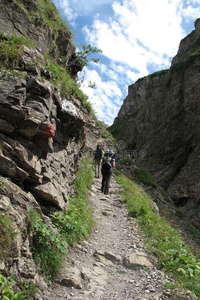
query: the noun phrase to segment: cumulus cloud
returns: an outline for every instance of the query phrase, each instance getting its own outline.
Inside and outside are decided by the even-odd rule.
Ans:
[[[172,57],[177,50],[180,41],[183,36],[183,31],[181,27],[181,17],[180,12],[182,9],[181,0],[150,0],[139,0],[129,1],[125,0],[122,5],[118,2],[114,2],[113,7],[114,15],[107,22],[103,22],[99,19],[96,19],[91,27],[85,26],[83,30],[88,41],[95,44],[99,48],[103,50],[103,54],[110,59],[116,61],[126,64],[130,67],[136,68],[140,72],[144,74],[148,74],[147,63],[152,62],[165,66],[169,65],[169,59],[164,58],[165,56]]]
[[[103,52],[99,65],[91,65],[83,71],[85,78],[81,88],[88,96],[97,114],[98,118],[108,123],[112,123],[113,119],[116,117],[123,100],[126,96],[127,90],[127,86],[135,82],[137,79],[159,70],[169,68],[173,56],[177,53],[179,44],[181,40],[186,34],[186,30],[183,25],[192,20],[194,21],[200,14],[200,0],[104,0],[52,0],[64,10],[65,14],[72,25],[78,25],[78,18],[81,16],[87,16],[88,23],[79,29],[79,34],[82,29],[82,39],[84,36],[84,43],[100,48]],[[88,88],[89,81],[97,83],[95,89]],[[102,8],[108,8],[109,4],[109,16],[106,9],[102,10]]]
[[[104,120],[107,124],[112,124],[113,118],[117,113],[121,105],[121,99],[122,95],[121,90],[118,86],[116,82],[112,80],[104,81],[97,71],[85,69],[84,72],[84,80],[81,85],[81,90],[88,96],[94,110],[97,116],[100,120]],[[96,86],[94,89],[90,88],[89,85],[90,82],[95,82]]]
[[[190,5],[186,8],[188,9],[183,9],[183,16],[185,17],[186,21],[187,22],[188,22],[192,19],[194,19],[194,20],[198,18],[199,16],[200,18],[200,7],[194,7]],[[197,1],[191,1],[196,4]],[[198,6],[200,3],[200,1],[198,1]]]

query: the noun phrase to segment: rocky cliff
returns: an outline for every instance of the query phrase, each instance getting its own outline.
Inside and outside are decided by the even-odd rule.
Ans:
[[[110,130],[116,136],[118,140],[125,142],[127,151],[128,150],[138,157],[141,152],[146,154],[141,162],[147,169],[158,183],[166,190],[176,205],[196,223],[200,224],[199,212],[200,206],[199,190],[200,184],[200,125],[199,121],[200,103],[199,95],[200,91],[200,34],[200,18],[195,21],[195,30],[182,40],[177,54],[173,60],[170,69],[161,71],[140,79],[135,83],[129,87],[128,94]]]
[[[73,185],[82,155],[89,155],[99,142],[105,147],[113,145],[104,132],[98,125],[91,111],[89,103],[76,84],[77,73],[81,68],[72,39],[72,34],[66,24],[60,19],[54,6],[49,0],[28,0],[24,1],[14,0],[1,0],[0,5],[0,177],[0,216],[10,216],[14,223],[17,236],[13,243],[12,257],[0,263],[0,271],[4,274],[9,274],[16,271],[23,277],[39,281],[37,270],[30,251],[30,238],[27,234],[27,212],[32,208],[36,209],[47,224],[52,223],[48,217],[52,210],[62,210],[68,206],[68,197],[73,194]],[[49,138],[46,132],[47,124],[53,125],[55,132],[55,136]]]

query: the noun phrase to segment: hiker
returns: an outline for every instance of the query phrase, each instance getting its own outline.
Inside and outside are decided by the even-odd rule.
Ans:
[[[97,147],[95,153],[94,159],[95,169],[95,177],[99,177],[97,178],[101,177],[99,176],[100,172],[100,166],[103,154],[103,151],[100,145],[97,145]]]
[[[106,195],[108,194],[109,190],[110,179],[111,177],[112,171],[115,166],[115,161],[114,154],[112,150],[107,150],[103,158],[102,162],[102,166],[101,170],[102,174],[102,184],[101,191]]]

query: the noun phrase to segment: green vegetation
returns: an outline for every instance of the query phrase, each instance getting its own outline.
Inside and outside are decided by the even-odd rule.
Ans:
[[[32,282],[30,280],[30,282],[22,280],[20,279],[22,278],[17,278],[17,276],[14,277],[16,278],[14,278],[16,282],[17,287],[20,289],[21,293],[24,297],[23,299],[28,299],[26,300],[35,299],[35,294],[36,294],[38,290],[38,286],[37,286]]]
[[[122,196],[127,205],[130,215],[137,218],[137,221],[146,237],[146,241],[150,251],[157,256],[161,267],[175,278],[181,288],[193,291],[200,298],[200,260],[193,254],[191,250],[184,242],[178,231],[172,228],[170,224],[163,218],[154,213],[151,208],[152,199],[136,184],[122,175],[118,175],[116,178],[118,182],[122,185]]]
[[[77,52],[76,54],[78,59],[78,63],[81,70],[85,67],[88,67],[89,63],[90,60],[94,63],[98,63],[100,59],[101,58],[95,58],[93,57],[90,59],[90,55],[93,54],[98,53],[102,53],[102,50],[95,47],[92,47],[90,44],[88,45],[81,44],[82,48],[82,50]],[[90,80],[89,85],[90,86],[88,87],[93,88],[96,86],[95,82],[91,82]],[[81,81],[80,79],[79,85],[81,85],[82,82],[83,84],[84,79],[85,79],[83,74]]]
[[[78,52],[77,53],[78,59],[80,64],[82,68],[84,67],[88,67],[89,63],[89,57],[91,54],[98,53],[102,53],[102,50],[99,49],[95,47],[93,47],[89,44],[90,45],[86,45],[82,44],[81,47],[82,45],[82,50]],[[99,58],[92,58],[91,61],[95,63],[97,63],[99,62]]]
[[[61,267],[63,259],[63,256],[66,252],[69,244],[73,246],[77,243],[88,237],[93,224],[92,212],[89,203],[88,197],[93,177],[93,173],[89,164],[89,162],[82,158],[81,166],[77,174],[77,177],[74,184],[75,196],[70,199],[70,203],[69,208],[61,212],[56,212],[52,214],[52,220],[54,224],[54,228],[49,228],[43,221],[38,213],[31,209],[28,214],[29,233],[32,237],[32,251],[34,259],[40,271],[47,276],[47,280],[51,280],[58,273]]]
[[[170,69],[163,69],[165,70],[158,71],[151,74],[145,77],[151,77],[149,78],[158,77],[164,77],[169,70]]]
[[[1,261],[5,261],[7,257],[8,257],[11,255],[12,249],[12,241],[16,234],[14,230],[14,223],[10,217],[5,215],[0,215],[0,259]],[[4,188],[3,185],[0,187]]]
[[[188,55],[187,59],[184,60],[171,66],[171,71],[175,71],[177,72],[185,70],[191,63],[196,57],[200,56],[200,49],[198,49],[198,50],[194,52],[189,55]]]
[[[21,46],[21,45],[25,45],[28,47],[33,47],[33,43],[29,40],[25,38],[22,36],[19,37],[6,35],[0,34],[0,67],[9,67],[13,69],[16,63],[19,58],[23,53],[24,52]]]
[[[88,198],[91,187],[93,176],[93,172],[89,163],[89,162],[82,158],[82,162],[77,175],[74,186],[75,196],[70,198],[70,205],[68,209],[62,212],[57,212],[53,214],[53,221],[55,225],[58,229],[60,233],[67,241],[72,246],[79,242],[88,237],[91,231],[93,224],[92,212],[89,206],[89,202]]]
[[[24,294],[23,292],[17,293],[16,294],[13,290],[14,286],[16,286],[16,282],[13,278],[13,276],[11,276],[7,278],[0,274],[0,299],[5,300],[18,300],[27,299]]]
[[[15,4],[23,9],[26,13],[28,18],[34,22],[38,26],[45,22],[53,31],[63,30],[67,30],[71,35],[71,31],[70,29],[59,14],[54,4],[49,0],[39,0],[39,5],[37,5],[37,10],[33,10],[27,9],[26,4],[24,4],[22,0],[14,0]]]
[[[53,61],[50,57],[46,57],[47,63],[46,68],[52,75],[52,82],[61,92],[61,96],[68,99],[71,95],[75,95],[81,100],[83,104],[88,110],[88,111],[92,111],[92,107],[90,102],[88,101],[88,97],[80,90],[78,85],[71,77],[67,72],[65,68]],[[18,37],[14,36],[5,36],[1,34],[0,37],[0,67],[7,69],[11,68],[12,70],[15,66],[19,58],[24,52],[21,45],[25,45],[28,47],[33,47],[33,42],[27,39],[22,36]],[[17,75],[19,74],[14,74]]]
[[[108,138],[110,138],[110,141],[111,139],[114,144],[115,142],[115,141],[112,135],[105,127],[101,121],[97,119],[98,118],[94,115],[96,114],[93,114],[93,118],[95,119],[97,125],[101,128]]]
[[[75,95],[81,100],[82,100],[83,105],[89,110],[87,111],[91,111],[92,109],[91,103],[88,101],[88,97],[79,89],[78,85],[71,77],[67,72],[66,69],[54,62],[49,58],[47,58],[48,62],[47,66],[44,68],[51,73],[53,78],[52,81],[53,85],[54,85],[60,90],[61,94],[62,97],[68,99],[71,95]]]
[[[6,277],[1,274],[0,275],[0,299],[5,300],[20,300],[25,299],[29,300],[31,299],[35,299],[35,297],[34,297],[37,290],[37,288],[32,282],[30,283],[26,281],[17,280],[19,279],[14,275],[12,275],[6,278]],[[19,290],[20,288],[20,292],[16,292],[16,286]]]
[[[72,34],[71,30],[70,29],[59,14],[54,4],[49,0],[41,0],[39,1],[39,5],[38,7],[40,16],[52,29],[57,30],[66,30]]]
[[[139,168],[134,168],[133,170],[133,174],[136,176],[137,180],[145,184],[150,185],[153,187],[158,187],[158,185],[154,179],[152,177],[148,171],[147,173],[147,169],[146,171],[142,166],[137,167]]]
[[[30,233],[32,234],[33,238],[32,251],[34,259],[35,260],[39,270],[46,275],[48,279],[53,278],[57,274],[61,267],[62,262],[63,254],[66,253],[67,245],[66,241],[60,236],[51,229],[49,229],[47,225],[43,223],[43,222],[39,214],[35,210],[30,210],[28,214],[28,222],[30,225]]]
[[[69,38],[73,37],[70,29],[59,14],[53,3],[49,0],[40,0],[37,9],[27,10],[26,4],[19,0],[15,0],[15,4],[23,9],[29,19],[37,25],[37,27],[41,27],[46,23],[54,34],[54,45],[60,47],[59,43],[63,42],[58,38],[61,32],[69,32]],[[74,94],[80,99],[89,112],[93,110],[91,104],[88,100],[88,97],[79,89],[79,85],[71,77],[66,70],[66,63],[69,59],[66,57],[60,57],[58,64],[54,59],[49,57],[47,60],[49,62],[45,69],[52,73],[53,79],[53,83],[60,89],[62,98],[68,98]],[[26,45],[28,47],[34,47],[33,42],[22,36],[18,37],[4,35],[0,34],[0,67],[7,69],[14,69],[17,64],[20,57],[24,52],[22,45]],[[89,55],[102,52],[100,49],[94,48],[90,45],[86,45],[82,44],[83,49],[77,53],[77,70],[82,70],[83,67],[87,67],[89,62]],[[97,58],[92,58],[91,61],[96,63],[100,60]],[[34,65],[40,62],[33,62]],[[94,83],[90,85],[94,87]]]
[[[131,160],[131,158],[127,156],[126,152],[124,152],[123,157],[120,161],[120,165],[133,166],[134,162],[132,158]]]
[[[176,215],[184,221],[185,225],[185,230],[190,233],[198,244],[200,245],[200,229],[198,225],[196,224],[191,220],[189,220],[187,216],[182,212],[178,210],[176,211]]]
[[[108,130],[114,137],[115,138],[118,140],[120,140],[120,136],[123,135],[123,134],[126,129],[128,129],[129,125],[133,123],[130,121],[122,121],[122,122],[114,124],[108,128]]]

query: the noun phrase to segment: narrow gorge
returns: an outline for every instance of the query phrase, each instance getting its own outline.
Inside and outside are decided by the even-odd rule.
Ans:
[[[83,69],[84,61],[77,53],[71,30],[58,13],[57,9],[50,0],[0,0],[0,299],[34,299],[38,300],[87,299],[103,300],[146,299],[156,300],[173,299],[198,299],[199,289],[200,263],[195,255],[186,252],[188,243],[197,256],[200,254],[198,241],[183,230],[187,225],[184,218],[176,218],[185,213],[195,226],[195,230],[199,229],[199,154],[199,109],[200,53],[200,18],[195,23],[195,30],[183,40],[169,70],[164,70],[140,79],[129,87],[129,92],[113,125],[107,130],[97,118],[87,97],[79,88],[78,73]],[[144,222],[150,229],[153,221],[159,230],[166,213],[169,220],[181,220],[176,229],[187,245],[181,240],[180,245],[184,255],[176,249],[170,249],[166,255],[169,261],[178,260],[176,256],[183,260],[181,267],[174,267],[177,277],[172,279],[172,267],[168,273],[166,265],[160,262],[159,254],[155,246],[150,247],[146,242],[144,230],[138,225],[144,216]],[[109,195],[102,195],[101,190],[101,178],[94,178],[93,156],[97,143],[116,152],[116,168],[112,175]],[[165,224],[166,228],[157,237],[169,245],[168,231],[176,232]],[[151,184],[142,179],[143,172],[149,175]],[[182,276],[185,281],[183,285],[175,280]],[[138,182],[127,181],[122,174]],[[131,208],[126,202],[132,198]],[[49,256],[45,256],[45,250],[49,250]],[[59,266],[61,255],[64,261]],[[42,261],[46,263],[42,268]]]

